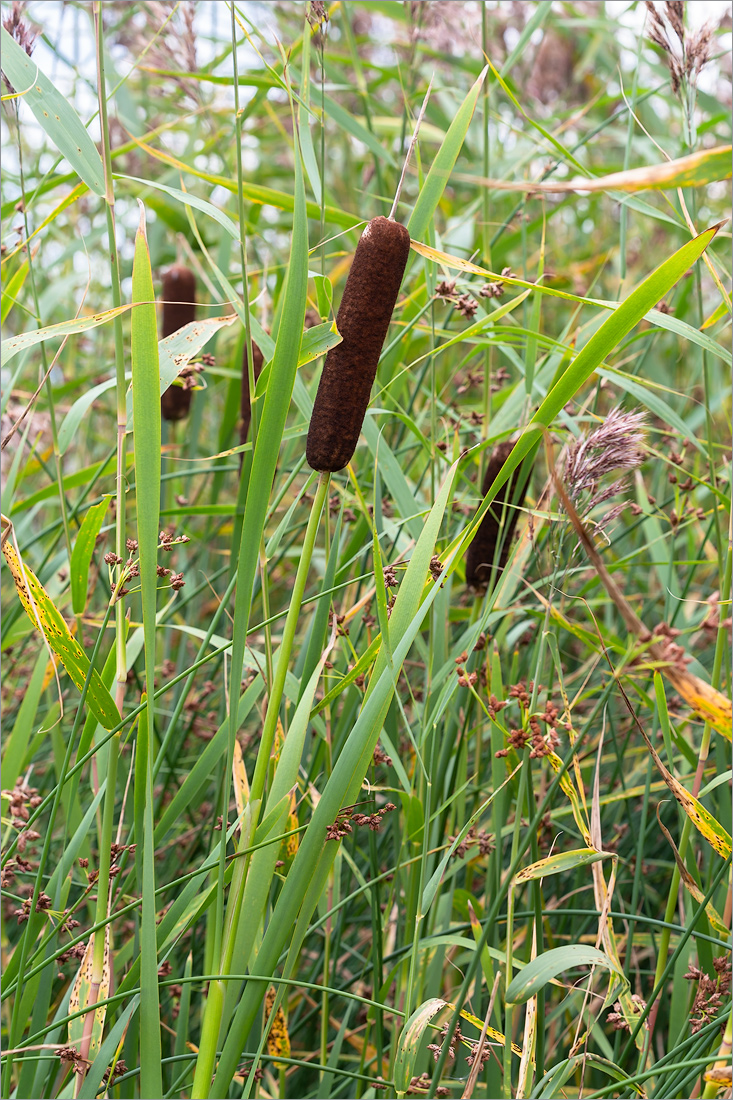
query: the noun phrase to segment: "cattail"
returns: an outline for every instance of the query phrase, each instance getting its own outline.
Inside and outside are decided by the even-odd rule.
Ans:
[[[337,317],[337,325],[343,341],[330,351],[326,358],[315,402],[307,440],[307,461],[314,470],[334,472],[345,468],[353,456],[366,412],[383,344],[386,337],[410,251],[410,236],[406,227],[381,215],[368,223],[360,239],[346,284]]]
[[[466,555],[466,581],[468,586],[481,593],[497,583],[507,562],[520,508],[523,503],[529,478],[525,478],[521,491],[517,492],[522,468],[520,464],[508,481],[500,487],[483,519]],[[516,444],[506,441],[496,445],[492,451],[483,481],[481,493],[485,496]],[[497,548],[501,542],[497,561]]]
[[[194,273],[183,265],[173,265],[163,278],[163,338],[168,336],[195,319],[196,299],[196,281]],[[172,384],[161,396],[161,413],[164,420],[177,421],[185,418],[189,412],[193,390]]]
[[[242,364],[241,401],[240,444],[246,444],[251,421],[251,406],[250,383],[248,364],[247,345],[245,340]],[[252,342],[254,377],[256,382],[261,372],[263,364],[263,356],[258,346]]]

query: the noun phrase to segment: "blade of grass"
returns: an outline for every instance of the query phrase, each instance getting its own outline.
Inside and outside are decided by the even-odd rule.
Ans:
[[[145,777],[145,802],[142,867],[141,1024],[140,1028],[141,1090],[144,1095],[162,1096],[160,1019],[156,933],[155,886],[155,858],[153,828],[152,736],[155,726],[154,684],[156,639],[157,555],[159,523],[161,460],[161,422],[157,328],[151,267],[145,227],[145,210],[140,201],[140,218],[135,244],[132,284],[133,309],[131,335],[133,410],[135,422],[134,443],[136,482],[137,526],[144,637],[145,671],[147,690],[145,717],[147,751],[142,756],[142,773]]]

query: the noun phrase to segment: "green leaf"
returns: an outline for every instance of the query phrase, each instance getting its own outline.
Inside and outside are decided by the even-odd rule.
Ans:
[[[540,437],[567,403],[572,400],[586,381],[611,353],[616,346],[650,310],[657,302],[661,300],[707,248],[720,227],[721,222],[687,242],[638,286],[630,294],[601,325],[562,374],[531,419],[487,493],[470,526],[460,539],[464,550],[470,541],[499,489],[530,452],[538,446]]]
[[[253,965],[259,974],[272,974],[283,949],[289,945],[286,975],[294,964],[338,850],[338,843],[326,841],[326,832],[342,807],[356,803],[395,690],[396,679],[426,615],[440,591],[439,586],[431,584],[424,597],[429,567],[457,471],[456,463],[451,466],[425,523],[398,592],[390,620],[390,662],[384,644],[380,649],[359,716],[339,756],[311,818],[285,882]],[[223,1095],[235,1071],[244,1040],[257,1015],[265,988],[259,984],[245,989],[226,1040],[212,1090]]]
[[[300,158],[296,157],[296,201],[290,259],[284,291],[283,305],[272,363],[270,380],[265,397],[255,445],[238,558],[232,650],[230,700],[238,699],[254,581],[259,557],[260,540],[267,515],[270,495],[281,443],[292,396],[300,353],[306,305],[308,272],[308,246],[304,188]],[[236,712],[233,706],[230,710],[230,740],[232,744],[236,733]]]
[[[418,241],[422,239],[432,223],[435,211],[446,187],[467,133],[488,68],[486,66],[469,91],[451,124],[422,186],[407,226],[411,237]]]
[[[86,606],[88,577],[91,558],[107,509],[110,498],[106,497],[100,502],[88,509],[75,541],[70,560],[70,581],[73,611],[78,615],[82,614]]]
[[[332,98],[326,95],[325,99],[326,115],[334,121],[343,130],[362,143],[379,158],[391,166],[395,167],[395,161],[392,155],[366,127]]]
[[[520,870],[516,875],[514,879],[515,884],[538,879],[571,870],[597,862],[605,858],[612,858],[612,853],[605,852],[590,848],[584,848],[555,854],[544,858]]]
[[[640,1084],[629,1079],[628,1072],[617,1067],[613,1062],[583,1050],[583,1053],[576,1055],[553,1066],[536,1085],[532,1095],[541,1100],[552,1100],[563,1095],[562,1087],[575,1072],[582,1071],[586,1066],[599,1070],[615,1081],[621,1082],[627,1088],[632,1088],[639,1097],[646,1097],[646,1093]]]
[[[197,196],[155,181],[142,179],[137,177],[114,174],[115,179],[131,181],[148,188],[152,188],[165,193],[180,202],[206,214],[222,226],[232,239],[239,242],[240,236],[238,227],[225,213],[211,203]]]
[[[145,210],[140,201],[140,220],[136,237],[132,281],[132,302],[131,347],[137,518],[146,682],[152,686],[155,674],[157,571],[161,461],[161,424],[158,345],[151,265],[145,229]],[[140,731],[147,727],[148,736],[137,739],[140,748],[135,786],[145,778],[142,873],[141,972],[141,1012],[140,1031],[141,1053],[141,1094],[162,1097],[160,1016],[156,932],[155,865],[153,818],[152,746],[147,743],[155,728],[154,692],[147,692],[147,706],[140,718]],[[136,800],[141,793],[136,789]]]
[[[416,1009],[405,1024],[399,1038],[395,1055],[393,1076],[396,1091],[403,1094],[407,1091],[413,1076],[417,1057],[424,1034],[436,1014],[448,1006],[448,1002],[440,998],[431,998]]]
[[[605,968],[625,982],[625,977],[608,956],[593,946],[582,944],[571,944],[547,951],[531,960],[511,982],[506,991],[506,1001],[511,1004],[523,1004],[547,985],[551,980],[564,971],[580,966],[592,966]]]
[[[2,69],[56,147],[91,190],[102,197],[105,193],[103,164],[99,154],[86,129],[66,97],[62,95],[3,26],[0,30],[2,37]]]
[[[0,322],[4,324],[13,307],[27,276],[29,269],[29,262],[26,258],[19,266],[10,279],[3,288],[0,309]]]
[[[298,360],[299,368],[317,359],[342,342],[342,338],[336,326],[335,321],[318,325],[306,330],[303,335]]]

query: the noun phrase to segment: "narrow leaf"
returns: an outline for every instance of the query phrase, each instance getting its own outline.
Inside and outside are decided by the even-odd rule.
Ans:
[[[89,659],[79,643],[73,636],[62,616],[40,582],[27,565],[21,563],[9,537],[2,545],[3,554],[13,576],[20,600],[34,626],[42,633],[51,649],[60,660],[77,689],[82,692],[88,676],[89,680],[86,697],[88,707],[105,729],[111,729],[120,723],[121,717],[113,700],[95,668],[89,676],[90,664]]]
[[[62,95],[3,26],[0,30],[2,37],[2,69],[59,151],[90,189],[100,196],[105,195],[104,172],[101,158],[87,131],[66,96]]]
[[[106,497],[88,510],[77,535],[70,559],[70,582],[72,598],[72,607],[75,614],[82,614],[86,605],[89,569],[92,555],[106,513],[110,498]]]
[[[141,1094],[162,1097],[160,1014],[157,965],[155,889],[155,862],[153,831],[152,740],[155,724],[154,694],[157,574],[161,459],[161,425],[158,346],[151,266],[145,228],[145,210],[140,202],[140,219],[135,244],[132,283],[133,310],[131,332],[133,410],[135,422],[134,443],[139,561],[142,604],[146,682],[148,686],[146,712],[141,716],[140,727],[147,726],[149,744],[142,774],[145,778],[145,794],[142,867],[141,990]]]
[[[613,972],[622,981],[626,981],[622,971],[618,970],[606,954],[592,946],[583,944],[572,944],[547,951],[533,959],[514,978],[506,990],[506,1002],[513,1004],[523,1004],[563,971],[580,966],[592,966],[605,968]]]

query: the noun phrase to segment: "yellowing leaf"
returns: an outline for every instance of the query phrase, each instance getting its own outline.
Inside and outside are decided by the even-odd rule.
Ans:
[[[538,879],[600,861],[605,858],[612,858],[612,853],[601,851],[591,847],[579,849],[555,854],[539,860],[522,869],[515,875],[514,882],[516,884]]]
[[[52,651],[57,655],[77,689],[82,691],[89,672],[90,662],[81,646],[71,633],[68,626],[46,591],[31,570],[21,562],[10,538],[6,537],[2,544],[2,551],[13,576],[20,600],[32,623],[43,635]],[[121,722],[120,714],[109,692],[96,669],[91,672],[86,698],[89,708],[105,729],[112,729]],[[3,517],[2,522],[10,527],[9,521]]]
[[[291,1047],[284,1010],[281,1005],[276,1011],[267,1039],[268,1052],[272,1057],[290,1058]],[[269,986],[265,1000],[265,1023],[269,1021],[276,996],[275,987]],[[286,1068],[286,1064],[276,1061],[274,1065],[280,1068]]]
[[[543,181],[539,182],[483,179],[463,175],[456,177],[496,190],[530,193],[552,193],[618,191],[632,193],[650,189],[665,189],[701,185],[716,181],[722,181],[731,177],[731,145],[725,145],[699,151],[684,157],[660,163],[614,173],[600,177],[575,177],[569,180]]]
[[[657,817],[660,828],[672,848],[681,880],[688,891],[699,903],[703,903],[705,899],[704,893],[697,884],[685,865],[670,833],[663,824],[659,816],[659,805],[657,805]],[[710,923],[721,936],[726,937],[730,934],[725,923],[712,904],[709,901],[705,907],[705,911]]]
[[[297,854],[299,843],[299,837],[298,833],[291,832],[299,827],[299,821],[297,811],[296,793],[293,789],[290,796],[290,809],[287,827],[287,831],[293,834],[287,838],[285,844],[286,858],[290,860]]]
[[[236,739],[234,743],[233,766],[233,780],[235,799],[237,808],[238,816],[241,822],[246,803],[249,799],[249,785],[240,742]]]
[[[90,995],[93,991],[93,972],[94,934],[89,940],[71,991],[69,1003],[70,1016],[90,1005]],[[104,1000],[109,996],[110,984],[110,930],[108,925],[105,930],[104,959],[101,980],[94,994],[94,1003]],[[103,1005],[95,1010],[89,1050],[86,1056],[91,1063],[100,1047],[103,1033],[107,1006]],[[82,1042],[88,1013],[69,1021],[69,1044],[79,1050]]]
[[[282,747],[285,737],[281,720],[278,716],[273,742],[270,759],[275,768],[279,760]]]
[[[504,1034],[489,1026],[486,1032],[488,1038],[500,1045],[504,1046],[506,1042],[506,1038]],[[463,1019],[471,1023],[481,1031],[484,1026],[483,1022],[478,1017],[466,1010],[461,1010],[460,1015]],[[513,1042],[511,1048],[514,1054],[521,1057],[522,1053],[522,1048]],[[446,1006],[455,1010],[455,1005],[450,1002],[446,1002]],[[469,1045],[473,1044],[464,1040]]]

